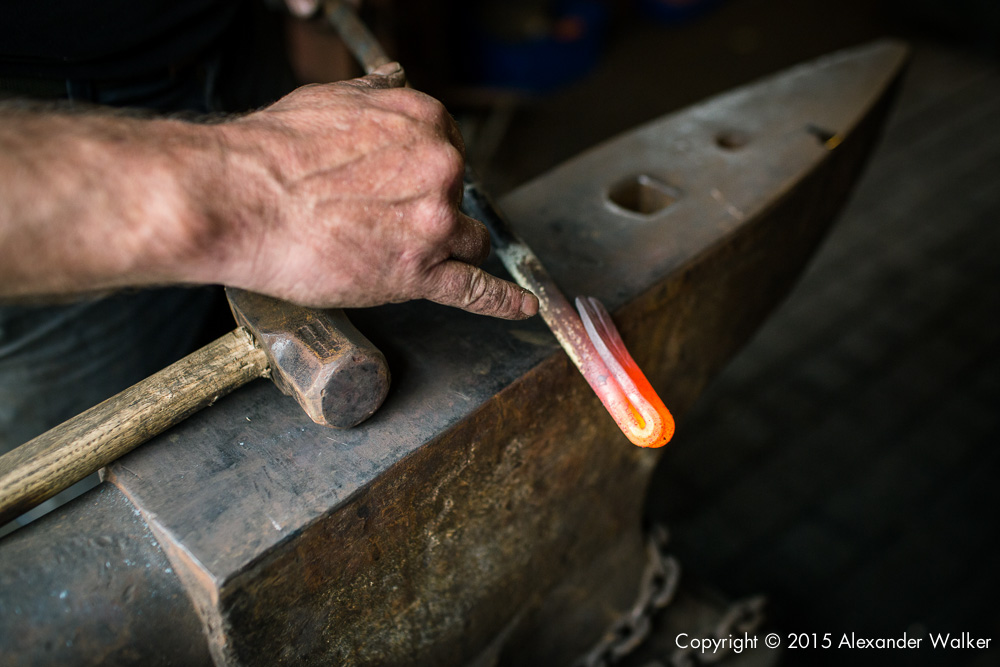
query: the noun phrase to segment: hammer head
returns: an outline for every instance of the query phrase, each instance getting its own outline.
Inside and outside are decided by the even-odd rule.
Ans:
[[[390,376],[385,356],[357,330],[341,310],[321,310],[302,307],[255,293],[227,287],[226,291],[232,311],[238,323],[249,331],[264,350],[270,362],[271,377],[281,391],[295,398],[312,420],[319,424],[340,427],[354,426],[371,416],[383,402],[389,389]]]

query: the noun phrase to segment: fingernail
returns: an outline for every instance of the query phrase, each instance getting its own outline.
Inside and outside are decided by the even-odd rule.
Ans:
[[[393,61],[382,65],[372,70],[370,74],[382,76],[391,76],[403,70],[400,64],[401,63]]]
[[[539,302],[536,296],[530,292],[525,292],[523,295],[520,309],[521,313],[525,318],[534,316],[538,313],[539,307]]]

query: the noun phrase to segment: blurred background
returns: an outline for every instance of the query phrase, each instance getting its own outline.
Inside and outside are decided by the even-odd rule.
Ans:
[[[368,3],[364,11],[406,67],[413,85],[444,100],[463,125],[471,159],[493,192],[500,195],[604,139],[722,91],[822,54],[884,36],[903,38],[912,46],[911,66],[882,142],[837,226],[793,294],[684,418],[649,491],[648,519],[668,525],[688,582],[733,597],[767,595],[769,627],[779,632],[851,633],[872,638],[967,632],[991,640],[989,650],[911,651],[784,651],[782,665],[1000,665],[1000,520],[1000,83],[1000,4],[990,0],[645,0],[606,2],[516,2]],[[300,45],[299,71],[322,36],[299,24],[292,41]]]

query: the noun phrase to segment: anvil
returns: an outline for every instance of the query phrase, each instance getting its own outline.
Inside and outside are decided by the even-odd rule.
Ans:
[[[197,665],[467,664],[491,650],[501,664],[543,663],[554,655],[573,659],[632,601],[644,559],[640,512],[658,452],[628,444],[541,321],[501,322],[422,302],[352,312],[352,319],[386,355],[396,381],[381,411],[359,428],[336,432],[313,424],[271,384],[252,383],[108,467],[99,488],[0,542],[0,654],[15,665],[120,663]],[[636,360],[678,418],[790,289],[842,206],[876,139],[907,56],[903,45],[879,42],[822,58],[663,118],[594,148],[505,196],[499,205],[568,295],[594,295],[607,305]]]

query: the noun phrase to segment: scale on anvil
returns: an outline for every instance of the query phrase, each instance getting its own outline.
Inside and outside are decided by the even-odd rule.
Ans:
[[[572,660],[633,600],[645,556],[640,521],[643,493],[659,454],[629,446],[540,322],[501,322],[424,304],[406,304],[355,313],[355,322],[387,355],[397,381],[382,411],[356,430],[332,431],[309,423],[296,405],[262,382],[248,386],[108,467],[104,485],[0,542],[0,629],[4,656],[20,664],[86,664],[103,661],[190,664],[467,664],[491,650],[509,664],[545,663],[553,654]],[[568,294],[593,294],[608,305],[631,351],[675,414],[680,415],[792,286],[841,206],[873,145],[907,55],[902,45],[880,42],[824,58],[648,124],[589,151],[515,191],[500,202],[512,223]],[[662,207],[629,204],[666,191]],[[542,647],[525,639],[556,627]]]

